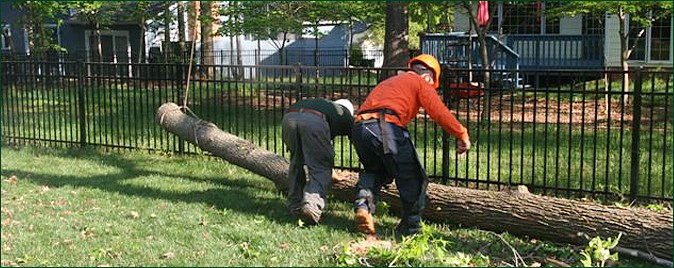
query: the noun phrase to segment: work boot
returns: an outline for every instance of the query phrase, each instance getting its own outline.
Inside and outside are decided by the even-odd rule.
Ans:
[[[397,225],[394,230],[394,235],[396,240],[401,242],[403,237],[411,236],[419,232],[421,228],[421,227],[419,223],[415,224],[410,224],[406,221],[405,220],[401,220]]]
[[[315,225],[319,222],[321,214],[320,210],[312,208],[310,204],[306,203],[301,207],[302,218],[307,224],[311,225]]]
[[[303,207],[299,206],[292,209],[290,209],[290,215],[293,220],[294,220],[298,219],[302,217],[302,208]]]
[[[374,221],[371,214],[370,215],[369,211],[363,208],[358,208],[356,211],[356,221],[358,230],[364,233],[366,233],[370,235],[374,235],[375,233],[375,228]]]

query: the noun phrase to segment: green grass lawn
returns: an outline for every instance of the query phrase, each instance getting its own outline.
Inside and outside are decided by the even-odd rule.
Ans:
[[[350,203],[330,199],[321,225],[307,228],[286,214],[284,195],[275,190],[272,182],[215,158],[203,156],[180,157],[162,154],[150,154],[132,151],[114,154],[91,149],[60,149],[2,146],[2,266],[223,266],[336,266],[346,244],[362,240],[363,236],[355,231]],[[448,242],[446,249],[451,262],[431,258],[415,264],[422,266],[504,266],[514,263],[512,250],[494,233],[450,225],[432,224],[435,234]],[[527,238],[516,238],[505,233],[500,235],[531,265],[536,262],[546,265],[555,265],[545,260],[551,258],[577,266],[581,247],[554,244]],[[380,239],[393,240],[391,233],[399,218],[385,214],[376,216]],[[644,266],[638,261],[622,258],[616,265],[627,266]]]

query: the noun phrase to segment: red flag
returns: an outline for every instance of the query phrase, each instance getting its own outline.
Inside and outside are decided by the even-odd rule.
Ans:
[[[477,18],[477,22],[479,26],[485,26],[490,17],[489,18],[488,1],[479,1],[478,5]]]

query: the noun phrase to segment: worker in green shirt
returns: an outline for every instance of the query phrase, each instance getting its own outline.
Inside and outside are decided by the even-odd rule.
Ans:
[[[334,101],[318,98],[301,100],[290,106],[283,118],[282,126],[283,140],[290,153],[288,205],[291,215],[302,219],[309,224],[317,224],[325,207],[326,195],[331,185],[333,174],[334,154],[333,141],[334,137],[341,135],[348,135],[351,130],[354,108],[351,102],[345,98]],[[304,165],[307,166],[308,175],[305,172]]]

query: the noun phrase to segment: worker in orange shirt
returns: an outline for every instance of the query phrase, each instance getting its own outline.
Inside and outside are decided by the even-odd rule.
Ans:
[[[407,236],[418,232],[420,228],[421,214],[427,202],[426,188],[429,181],[406,128],[415,117],[421,107],[448,133],[457,138],[457,154],[463,154],[472,146],[467,131],[443,103],[437,93],[440,74],[440,65],[436,58],[426,53],[411,59],[408,63],[410,70],[384,80],[374,88],[357,111],[350,138],[364,167],[356,187],[356,199],[354,203],[357,226],[359,230],[370,235],[376,234],[373,216],[381,188],[394,180],[400,195],[402,206],[401,220],[396,229],[396,236]]]

